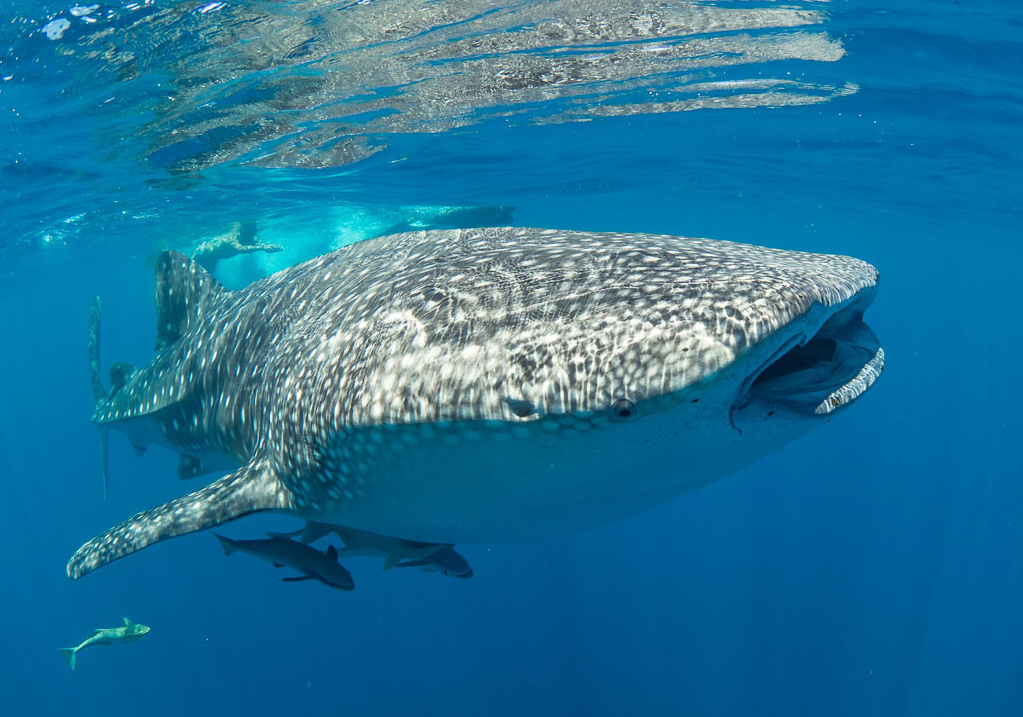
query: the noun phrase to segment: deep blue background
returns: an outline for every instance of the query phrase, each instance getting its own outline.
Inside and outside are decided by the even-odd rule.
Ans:
[[[273,714],[313,710],[350,715],[409,714],[1007,715],[1023,714],[1023,476],[1018,461],[1021,334],[1019,287],[1023,143],[1023,17],[1017,3],[902,3],[895,11],[853,0],[831,4],[829,28],[850,54],[829,71],[860,86],[859,92],[824,105],[778,109],[708,111],[604,120],[587,124],[501,129],[406,140],[400,165],[376,157],[354,174],[216,170],[191,183],[146,183],[119,166],[86,171],[92,147],[54,144],[74,118],[73,96],[56,105],[45,83],[0,86],[4,136],[0,215],[5,217],[0,313],[4,338],[0,355],[0,528],[4,549],[0,613],[0,688],[4,714]],[[63,564],[82,541],[138,510],[182,493],[171,454],[154,449],[140,461],[117,435],[112,439],[111,498],[102,503],[85,356],[85,319],[92,294],[104,296],[104,357],[146,361],[153,341],[151,258],[176,235],[255,214],[295,238],[318,230],[327,201],[357,205],[513,203],[519,225],[662,232],[857,255],[881,268],[881,291],[868,316],[890,360],[876,387],[832,423],[743,471],[672,504],[583,535],[523,545],[462,546],[476,573],[469,582],[404,571],[381,572],[377,561],[350,560],[359,588],[346,595],[309,583],[293,585],[244,555],[227,559],[204,533],[162,544],[72,584]],[[83,652],[73,673],[55,651],[126,615],[154,629],[135,645]],[[245,537],[296,521],[258,517],[226,530]]]

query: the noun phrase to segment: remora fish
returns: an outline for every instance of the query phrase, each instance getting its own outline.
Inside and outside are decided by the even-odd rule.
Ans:
[[[57,648],[61,654],[68,662],[73,671],[76,666],[77,653],[84,648],[93,645],[109,645],[117,643],[130,642],[136,640],[150,631],[150,627],[132,622],[129,618],[125,617],[123,626],[114,628],[99,628],[94,630],[92,635],[75,648]]]
[[[338,552],[339,557],[358,556],[383,557],[385,570],[395,567],[421,567],[424,571],[437,572],[454,577],[472,577],[472,571],[466,559],[454,550],[453,544],[426,543],[387,536],[347,527],[311,521],[307,521],[300,538],[303,543],[311,543],[334,532],[345,544]]]
[[[334,546],[329,546],[326,553],[299,542],[277,535],[272,536],[267,539],[247,540],[234,540],[213,532],[227,556],[238,550],[272,563],[278,567],[288,566],[303,574],[299,577],[286,577],[281,579],[286,582],[294,582],[315,579],[329,586],[347,591],[354,590],[354,582],[350,573],[338,563],[338,554]]]
[[[158,355],[97,408],[93,421],[128,433],[135,446],[156,441],[180,453],[200,473],[207,456],[234,462],[239,468],[190,495],[138,514],[81,546],[66,568],[73,579],[158,541],[203,529],[258,511],[271,511],[434,543],[507,541],[577,531],[642,511],[716,480],[819,425],[870,387],[883,368],[884,354],[862,315],[876,294],[877,270],[854,258],[770,249],[722,241],[637,234],[589,233],[515,227],[404,233],[360,242],[228,292],[180,253],[163,253],[157,265]]]
[[[426,558],[404,560],[398,563],[394,567],[404,568],[419,567],[422,572],[438,572],[446,576],[461,578],[473,578],[473,572],[467,560],[453,548],[453,544],[442,545],[438,551]]]

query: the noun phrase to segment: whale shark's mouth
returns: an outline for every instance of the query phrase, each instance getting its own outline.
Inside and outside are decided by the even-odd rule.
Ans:
[[[736,407],[744,405],[754,398],[784,404],[800,413],[813,414],[826,414],[852,402],[872,385],[883,369],[885,358],[878,339],[863,320],[863,312],[873,297],[869,295],[848,304],[827,319],[817,332],[807,339],[804,332],[792,337],[766,362],[747,378],[737,397]]]

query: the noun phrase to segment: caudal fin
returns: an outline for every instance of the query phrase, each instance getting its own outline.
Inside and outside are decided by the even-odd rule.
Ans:
[[[263,460],[249,464],[195,492],[136,515],[87,542],[72,557],[66,566],[69,578],[76,579],[106,564],[160,541],[213,527],[255,512],[288,508],[291,504],[290,495]]]
[[[67,660],[72,670],[74,670],[76,665],[77,648],[58,648],[58,650],[63,657]]]
[[[218,540],[224,552],[225,556],[229,556],[238,550],[237,549],[232,540],[215,532],[213,532],[214,537]]]
[[[100,296],[95,296],[91,302],[89,314],[88,347],[88,353],[92,390],[95,403],[99,403],[107,398],[107,392],[102,382],[99,369],[100,359],[99,343],[100,339],[101,309]]]
[[[307,520],[300,539],[302,542],[307,544],[315,542],[324,537],[334,530],[335,526],[329,524]]]
[[[95,296],[90,304],[88,339],[88,354],[91,383],[94,401],[97,406],[103,401],[107,399],[108,395],[100,377],[100,351],[99,347],[100,337],[101,311],[101,302],[99,296]],[[103,499],[107,500],[108,486],[108,476],[107,463],[109,430],[101,425],[99,432],[101,468],[103,487]]]

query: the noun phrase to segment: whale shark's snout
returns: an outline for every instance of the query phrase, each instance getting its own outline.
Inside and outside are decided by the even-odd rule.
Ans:
[[[824,416],[851,403],[871,387],[883,369],[885,357],[878,338],[864,320],[864,312],[873,300],[876,290],[876,280],[839,305],[826,308],[816,304],[803,316],[778,332],[771,344],[777,346],[769,358],[747,375],[735,397],[733,412],[741,412],[752,404],[760,404],[806,416]]]

